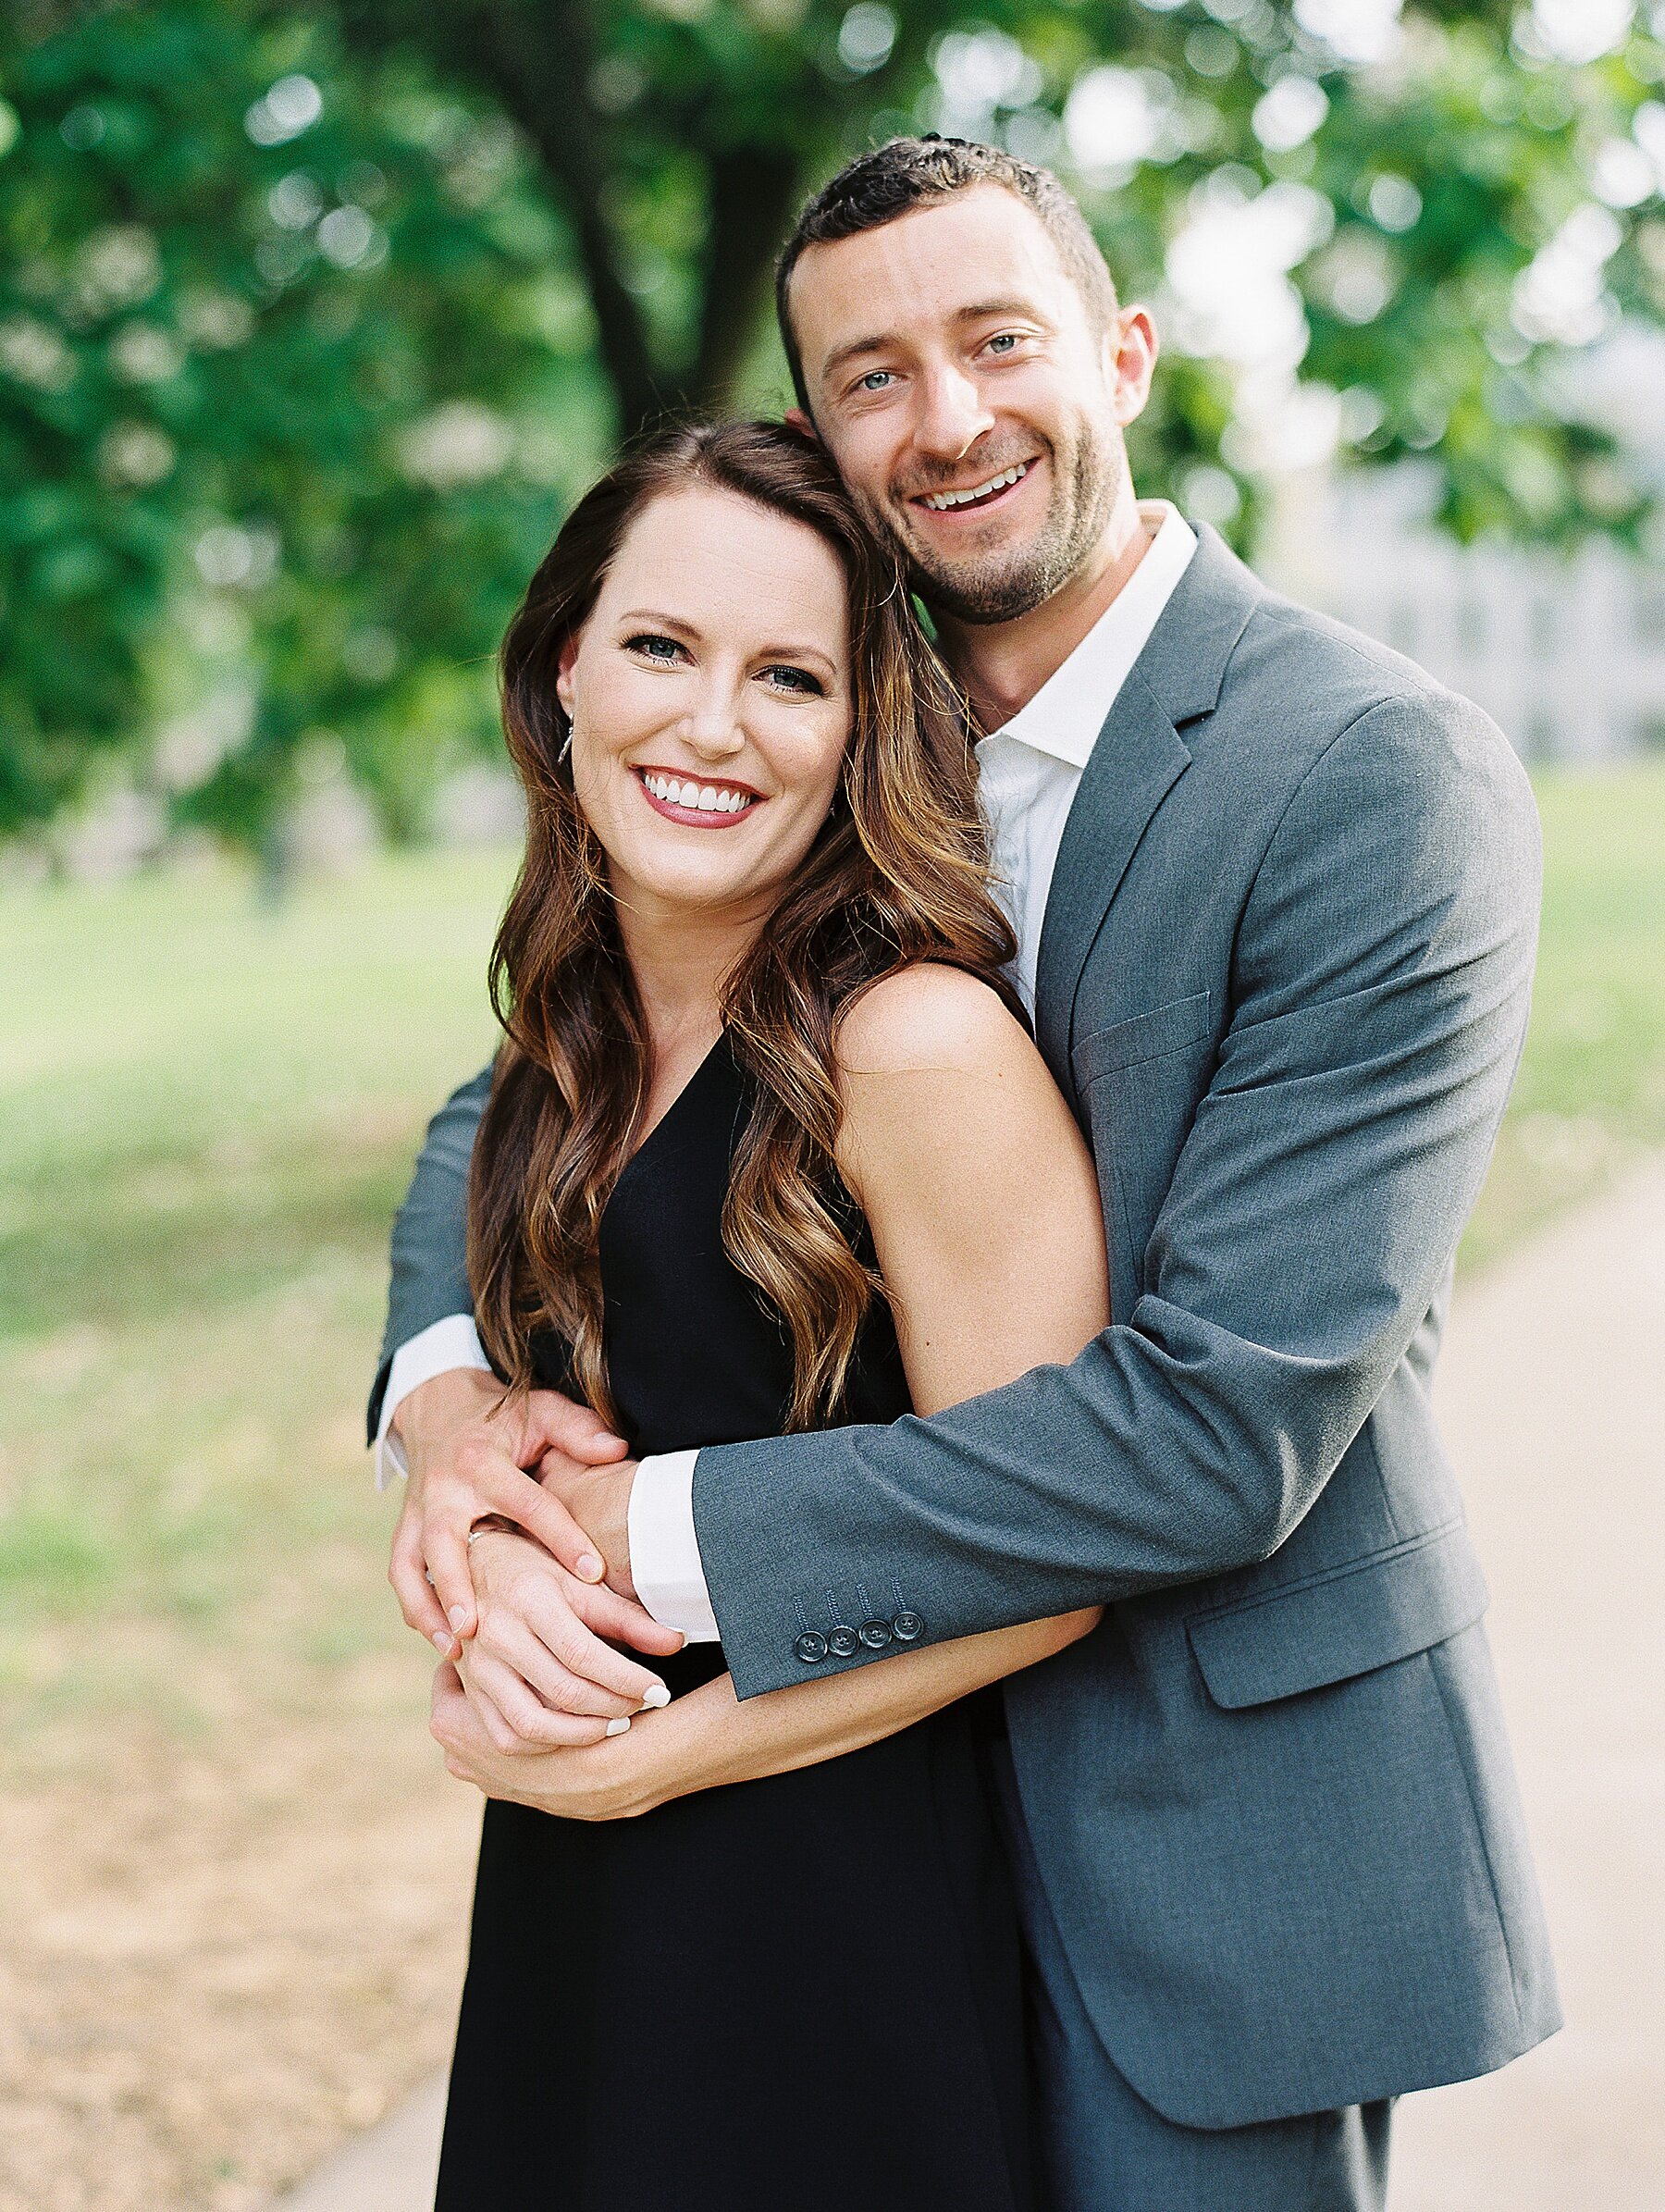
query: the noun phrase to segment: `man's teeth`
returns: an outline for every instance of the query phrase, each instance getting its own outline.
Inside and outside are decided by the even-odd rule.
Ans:
[[[938,512],[982,500],[1021,479],[1027,474],[1028,463],[1015,465],[981,485],[970,489],[927,495],[924,503]]]
[[[697,785],[659,774],[648,774],[642,778],[648,790],[661,802],[698,811],[736,815],[751,803],[751,795],[734,790]]]

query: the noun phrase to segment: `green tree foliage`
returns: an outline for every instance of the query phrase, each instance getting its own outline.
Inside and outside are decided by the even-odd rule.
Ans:
[[[395,829],[413,825],[436,765],[490,728],[486,655],[559,509],[612,440],[674,405],[781,404],[786,382],[766,314],[770,260],[800,197],[851,152],[902,129],[996,137],[1059,167],[1082,196],[1127,294],[1153,301],[1168,351],[1136,457],[1143,484],[1178,492],[1250,543],[1290,438],[1375,463],[1418,454],[1436,475],[1444,525],[1571,544],[1588,531],[1634,536],[1645,506],[1603,435],[1569,406],[1565,364],[1617,319],[1665,316],[1665,5],[1650,0],[154,0],[144,8],[34,5],[0,34],[0,825],[40,820],[78,791],[97,748],[144,748],[187,815],[257,837],[284,805],[298,766],[327,732]]]
[[[530,189],[512,133],[492,111],[438,93],[398,60],[345,69],[326,23],[264,19],[220,0],[168,0],[142,10],[88,10],[40,39],[12,30],[1,80],[9,144],[0,179],[0,830],[43,819],[79,792],[96,753],[161,737],[161,769],[184,815],[251,842],[265,835],[309,748],[343,748],[395,829],[413,821],[436,758],[488,727],[489,686],[479,679],[501,617],[570,492],[594,463],[606,396],[591,367],[590,319],[560,221]]]

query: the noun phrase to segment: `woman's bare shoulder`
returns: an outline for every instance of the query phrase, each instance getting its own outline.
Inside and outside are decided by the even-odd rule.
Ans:
[[[1040,1148],[1079,1147],[1079,1135],[1032,1039],[996,990],[966,971],[933,963],[918,965],[885,978],[851,1008],[841,1028],[836,1054],[843,1119],[836,1149],[841,1169],[872,1211],[894,1202],[923,1202],[937,1213],[963,1209],[974,1182],[993,1193],[1006,1180],[1005,1168],[1027,1174]]]
[[[897,970],[870,987],[839,1019],[836,1046],[839,1075],[846,1092],[860,1086],[863,1078],[917,1073],[998,1073],[1010,1065],[1039,1063],[1039,1055],[1024,1026],[992,984],[964,970],[935,962],[920,962]]]

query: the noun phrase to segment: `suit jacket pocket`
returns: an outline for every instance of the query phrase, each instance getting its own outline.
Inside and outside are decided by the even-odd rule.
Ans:
[[[1206,989],[1168,1002],[1147,1012],[1095,1032],[1077,1043],[1072,1053],[1072,1068],[1078,1086],[1082,1092],[1099,1077],[1175,1051],[1208,1034],[1211,994]]]
[[[1221,1709],[1237,1710],[1272,1702],[1365,1674],[1442,1641],[1479,1620],[1488,1601],[1486,1586],[1463,1523],[1458,1519],[1365,1558],[1188,1619],[1188,1638],[1211,1698]]]

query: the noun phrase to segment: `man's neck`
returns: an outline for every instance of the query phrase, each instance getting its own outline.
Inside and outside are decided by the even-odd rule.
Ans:
[[[939,618],[939,633],[956,672],[966,686],[981,728],[992,731],[1004,725],[1030,701],[1089,634],[1133,575],[1151,542],[1129,486],[1118,499],[1104,536],[1092,556],[1050,599],[1028,613],[1005,624],[977,624]]]

